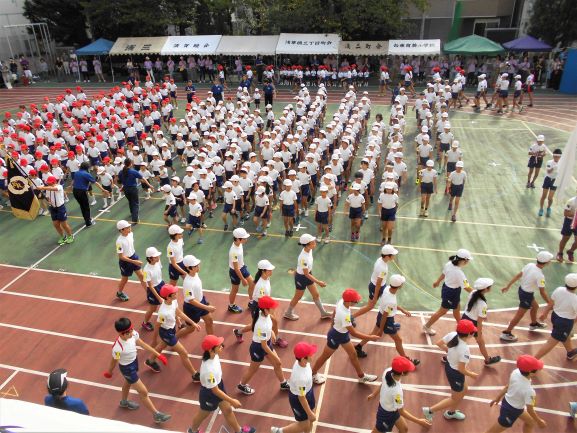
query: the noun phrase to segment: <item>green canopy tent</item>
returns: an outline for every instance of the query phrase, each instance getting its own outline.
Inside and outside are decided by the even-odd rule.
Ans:
[[[460,38],[444,44],[443,51],[448,54],[467,54],[472,55],[476,54],[485,55],[495,55],[503,53],[505,50],[501,45],[486,38],[476,35],[472,35],[466,37]]]

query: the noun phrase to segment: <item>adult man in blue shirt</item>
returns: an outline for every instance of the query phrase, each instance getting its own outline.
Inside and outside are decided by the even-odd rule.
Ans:
[[[224,87],[220,83],[218,80],[215,80],[213,85],[211,89],[213,96],[215,99],[216,103],[223,100],[223,95]]]
[[[90,167],[90,163],[84,162],[80,165],[80,169],[74,175],[73,183],[72,187],[74,196],[79,204],[87,228],[95,224],[94,223],[91,218],[90,207],[88,196],[88,191],[91,190],[91,185],[94,184],[102,191],[105,196],[109,197],[109,192],[104,189],[101,184],[97,182],[93,176],[88,171]],[[96,202],[94,199],[94,205]]]
[[[265,106],[270,104],[272,107],[273,103],[273,99],[276,91],[275,87],[270,80],[265,80],[265,84],[263,87],[263,91],[265,98]]]
[[[122,185],[122,190],[129,203],[129,207],[133,225],[138,224],[139,220],[139,206],[138,183],[139,180],[147,185],[150,189],[154,190],[151,184],[145,179],[143,177],[138,170],[134,169],[132,160],[125,159],[123,169],[118,173],[119,180]]]
[[[49,394],[45,398],[45,405],[51,407],[78,413],[80,414],[89,415],[89,411],[84,402],[80,399],[67,396],[66,391],[68,386],[67,375],[67,371],[64,369],[57,369],[49,375],[47,383],[47,389]]]

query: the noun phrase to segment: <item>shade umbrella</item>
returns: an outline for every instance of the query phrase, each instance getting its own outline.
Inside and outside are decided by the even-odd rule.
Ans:
[[[552,50],[552,47],[546,43],[531,36],[528,35],[505,43],[503,45],[507,50],[517,52],[547,52]]]
[[[501,45],[486,38],[476,35],[472,35],[466,37],[460,38],[445,44],[443,50],[445,53],[452,54],[462,54],[473,55],[477,54],[490,55],[496,55],[504,52],[505,51]]]

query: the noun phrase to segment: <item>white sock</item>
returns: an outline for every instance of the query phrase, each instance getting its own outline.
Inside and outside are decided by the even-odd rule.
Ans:
[[[109,207],[108,206],[108,202],[107,198],[103,198],[103,204],[104,202],[103,208]]]

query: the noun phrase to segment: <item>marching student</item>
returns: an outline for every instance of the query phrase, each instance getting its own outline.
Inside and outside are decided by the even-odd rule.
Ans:
[[[488,87],[486,78],[486,74],[480,74],[478,77],[478,82],[476,95],[475,95],[473,108],[478,112],[481,109],[480,104],[480,99],[483,98],[485,105],[485,109],[489,108],[490,104],[486,98],[487,88]]]
[[[154,326],[150,321],[152,315],[162,303],[162,299],[159,294],[160,290],[165,284],[162,278],[162,265],[160,259],[161,253],[154,247],[148,247],[146,250],[146,260],[147,262],[143,269],[144,280],[146,283],[146,296],[148,304],[149,304],[143,322],[141,326],[147,331],[154,331]],[[151,345],[155,346],[157,341],[155,339]]]
[[[256,227],[256,231],[260,233],[263,237],[267,235],[267,229],[269,221],[270,209],[270,201],[268,196],[266,192],[267,187],[263,186],[258,186],[255,193],[255,204],[253,217],[253,221]]]
[[[447,180],[450,197],[449,201],[448,210],[452,211],[451,220],[452,222],[456,222],[456,215],[463,192],[466,180],[467,180],[467,173],[463,169],[464,165],[463,161],[457,161],[455,166],[455,170],[450,173]]]
[[[316,420],[316,416],[314,410],[316,405],[313,384],[313,379],[311,366],[312,356],[317,352],[317,346],[303,342],[299,342],[294,347],[293,351],[296,361],[294,362],[290,377],[288,381],[290,387],[289,392],[289,403],[294,415],[295,422],[283,428],[275,427],[271,427],[271,433],[310,433]]]
[[[239,391],[247,395],[252,395],[256,391],[247,384],[259,368],[266,356],[273,367],[276,376],[280,383],[280,390],[289,390],[290,387],[284,376],[281,360],[276,353],[273,347],[273,341],[277,338],[274,334],[273,327],[271,310],[278,308],[278,302],[269,296],[261,296],[258,301],[258,308],[253,316],[252,327],[253,334],[252,341],[249,350],[251,361],[249,366],[241,378],[237,387]]]
[[[134,387],[138,393],[141,400],[144,405],[153,415],[154,422],[158,424],[163,423],[169,420],[171,416],[165,413],[158,411],[149,397],[148,390],[139,377],[138,372],[137,346],[153,354],[165,365],[168,363],[166,357],[144,342],[133,328],[131,321],[127,318],[121,318],[115,321],[115,330],[119,334],[112,347],[112,358],[108,369],[103,373],[104,377],[108,379],[112,378],[114,368],[118,364],[120,371],[124,378],[124,382],[119,406],[126,409],[135,410],[139,408],[138,403],[128,400],[130,388]]]
[[[538,135],[537,138],[537,142],[532,144],[529,150],[528,154],[530,158],[527,165],[529,169],[528,174],[526,188],[535,188],[534,183],[539,174],[547,148],[544,143],[545,139],[544,135]]]
[[[315,217],[315,221],[317,224],[317,236],[319,243],[323,241],[323,233],[325,234],[324,243],[326,244],[330,243],[329,221],[329,217],[330,211],[333,205],[331,200],[328,196],[329,187],[323,184],[319,187],[320,195],[315,200],[316,208]]]
[[[538,213],[538,216],[543,216],[543,209],[545,200],[547,197],[548,205],[546,211],[546,217],[551,217],[551,207],[553,203],[553,199],[557,186],[555,185],[555,181],[558,174],[558,164],[562,154],[561,149],[555,149],[553,152],[553,159],[547,162],[546,167],[546,175],[543,182],[542,189],[542,194],[540,200],[540,205]]]
[[[558,252],[556,258],[558,262],[562,263],[564,259],[564,248],[572,236],[574,236],[574,240],[571,247],[567,252],[568,257],[568,261],[572,263],[574,259],[574,252],[577,248],[577,230],[573,229],[572,225],[577,206],[577,196],[574,196],[566,202],[563,213],[564,218],[561,230],[561,239],[559,243]]]
[[[449,310],[453,310],[453,316],[458,323],[461,319],[460,306],[460,297],[462,289],[471,292],[471,288],[465,275],[462,268],[466,266],[473,258],[470,252],[465,249],[459,249],[455,255],[449,257],[449,261],[444,266],[443,271],[437,280],[433,284],[434,289],[443,281],[441,296],[442,298],[441,306],[429,319],[423,326],[423,331],[430,336],[435,335],[436,331],[430,327],[439,319],[446,314]]]
[[[469,370],[467,366],[470,360],[470,352],[467,340],[478,330],[470,320],[460,320],[457,325],[456,332],[450,332],[435,344],[448,354],[446,355],[447,361],[444,365],[445,373],[451,389],[451,396],[442,400],[431,407],[423,407],[423,414],[428,421],[432,422],[434,413],[446,409],[443,415],[446,419],[465,420],[465,414],[456,409],[466,395],[468,388],[466,377],[473,379],[478,378],[478,373]]]
[[[514,88],[513,105],[511,111],[513,113],[516,106],[518,108],[518,112],[521,113],[523,109],[523,105],[521,105],[522,95],[522,90],[523,84],[521,80],[521,75],[515,75],[514,78],[515,82],[514,83]]]
[[[231,181],[226,181],[223,185],[224,193],[222,218],[224,225],[223,231],[227,231],[229,227],[227,216],[229,214],[231,215],[233,227],[236,228],[237,224],[238,216],[235,208],[237,199],[238,199],[237,194],[233,190],[233,185]]]
[[[508,89],[510,83],[508,79],[508,73],[504,73],[500,76],[501,78],[497,82],[496,92],[498,92],[497,109],[497,114],[503,114],[503,108],[507,109],[508,105]]]
[[[577,349],[573,349],[572,340],[574,322],[577,317],[577,273],[571,273],[566,275],[564,279],[565,285],[557,288],[552,292],[551,301],[544,310],[539,319],[545,321],[550,311],[553,310],[551,321],[553,328],[550,336],[546,343],[541,346],[535,357],[540,359],[552,350],[560,341],[566,349],[567,355],[567,359],[572,360],[577,357]]]
[[[326,287],[326,283],[313,276],[312,272],[314,259],[312,252],[317,246],[317,240],[314,236],[305,233],[299,237],[299,243],[303,248],[298,258],[297,265],[294,275],[295,283],[295,293],[283,317],[288,320],[298,320],[299,316],[293,312],[294,309],[304,294],[304,290],[308,289],[312,297],[313,301],[319,310],[322,319],[331,319],[333,315],[325,310],[321,300],[320,295],[316,286],[318,284],[321,288]]]
[[[178,289],[172,285],[164,285],[160,291],[160,296],[164,299],[158,310],[158,335],[161,341],[155,348],[156,353],[152,352],[152,354],[145,362],[146,366],[156,373],[161,371],[160,367],[156,361],[158,354],[162,352],[166,347],[169,347],[178,354],[185,369],[191,374],[193,382],[199,382],[199,372],[192,366],[186,349],[180,341],[176,331],[176,320],[179,318],[189,324],[191,328],[196,331],[200,331],[200,326],[187,317],[178,306],[177,295]]]
[[[391,242],[395,223],[399,197],[395,190],[397,185],[393,182],[384,182],[383,189],[379,196],[378,201],[380,208],[381,232],[381,245],[390,244]]]
[[[213,335],[206,335],[201,344],[203,352],[200,370],[200,380],[201,386],[199,392],[199,397],[200,409],[194,416],[192,422],[192,426],[187,429],[187,433],[200,433],[199,428],[203,421],[213,413],[220,409],[226,421],[233,430],[234,433],[256,433],[256,428],[249,426],[240,426],[234,413],[233,408],[240,408],[242,405],[238,400],[231,397],[226,393],[222,375],[222,370],[219,356],[224,348],[224,338]]]
[[[431,194],[437,193],[437,171],[433,168],[435,164],[433,160],[429,159],[426,163],[426,168],[419,171],[418,183],[420,183],[421,195],[421,208],[419,216],[422,217],[428,217],[428,209],[429,207]]]
[[[326,377],[318,373],[324,364],[335,352],[340,346],[345,350],[357,374],[359,383],[365,383],[374,382],[378,376],[365,373],[362,369],[354,347],[351,341],[351,335],[356,338],[365,339],[369,341],[375,341],[379,339],[379,335],[371,335],[365,334],[357,330],[352,324],[352,320],[350,308],[361,300],[361,295],[355,290],[350,288],[344,290],[342,294],[341,299],[337,302],[334,313],[333,325],[327,334],[327,343],[322,353],[316,360],[312,369],[314,383],[321,384],[326,381]]]
[[[178,218],[176,200],[174,196],[171,191],[172,189],[170,185],[166,184],[160,188],[163,194],[165,202],[165,206],[163,214],[163,218],[167,225],[167,228],[173,225],[178,225]]]
[[[539,306],[536,300],[534,299],[535,291],[539,290],[543,300],[549,304],[551,302],[545,288],[545,280],[543,272],[543,268],[548,265],[554,256],[547,251],[542,251],[537,254],[536,263],[530,263],[524,266],[522,270],[512,278],[510,282],[501,290],[503,293],[507,292],[516,281],[520,280],[520,285],[518,290],[519,306],[515,315],[511,320],[508,327],[501,333],[500,340],[512,342],[517,341],[517,337],[511,333],[514,328],[529,310],[531,321],[529,327],[531,331],[545,328],[546,324],[537,321],[537,315]]]
[[[123,290],[127,283],[130,276],[135,273],[145,291],[147,286],[144,280],[144,275],[141,269],[142,263],[135,251],[134,244],[134,236],[131,228],[131,224],[124,220],[119,220],[116,225],[119,235],[116,241],[116,251],[119,261],[119,265],[121,276],[115,297],[124,302],[129,300],[128,295]]]
[[[229,294],[229,300],[228,311],[235,314],[242,313],[243,309],[235,303],[236,296],[240,284],[247,287],[249,298],[252,298],[254,287],[254,281],[244,262],[244,257],[243,244],[245,244],[250,236],[248,232],[243,228],[236,228],[233,232],[233,242],[229,250],[229,276],[231,283],[231,290]]]
[[[198,201],[198,197],[195,192],[191,191],[188,195],[188,205],[189,209],[185,228],[188,232],[188,234],[190,237],[193,231],[198,230],[199,232],[199,237],[196,244],[203,244],[203,234],[204,230],[202,220],[203,209],[202,205]]]
[[[425,418],[418,418],[404,408],[404,401],[403,390],[401,382],[402,378],[415,370],[415,365],[408,359],[402,356],[398,356],[392,359],[391,367],[386,369],[383,374],[381,383],[367,398],[369,401],[379,394],[379,404],[377,410],[375,426],[370,433],[383,433],[392,431],[396,426],[400,433],[404,433],[408,432],[408,427],[405,419],[415,423],[427,429],[433,424]]]
[[[67,221],[68,219],[63,186],[60,184],[55,176],[49,175],[46,180],[46,186],[35,186],[36,190],[46,191],[46,198],[49,204],[49,209],[53,226],[61,237],[58,241],[59,245],[69,244],[74,242],[74,237],[70,226]]]
[[[180,277],[184,278],[187,274],[184,269],[183,260],[184,254],[183,229],[175,223],[167,228],[170,240],[167,246],[167,257],[169,261],[169,277],[171,285],[176,285]]]
[[[397,310],[400,311],[408,317],[412,317],[409,311],[398,305],[397,300],[397,293],[401,288],[405,282],[405,278],[396,274],[391,276],[389,283],[379,300],[379,312],[377,316],[375,325],[372,331],[372,334],[381,336],[384,333],[391,337],[400,356],[410,360],[416,366],[420,364],[419,359],[412,359],[407,356],[404,350],[402,342],[402,338],[397,334],[400,327],[394,320]],[[363,351],[363,346],[369,341],[364,339],[354,347],[359,358],[363,358],[367,357],[367,353]]]
[[[285,237],[292,237],[294,228],[295,216],[299,214],[298,205],[298,198],[296,192],[292,188],[293,182],[289,179],[285,179],[283,182],[284,190],[279,195],[279,199],[282,204],[282,213],[285,230]]]
[[[194,323],[198,323],[202,317],[205,326],[206,334],[209,335],[213,334],[213,325],[214,321],[212,313],[216,312],[216,307],[209,304],[204,295],[202,282],[198,274],[200,270],[200,266],[201,260],[192,255],[187,255],[183,257],[182,266],[187,273],[184,279],[182,287],[184,295],[183,311],[185,315],[189,317]],[[178,337],[186,335],[195,329],[191,327],[186,327],[183,331],[178,333]]]
[[[364,195],[360,194],[361,186],[357,183],[353,183],[350,188],[352,191],[347,197],[345,203],[344,212],[349,214],[351,233],[350,241],[354,242],[359,240],[361,225],[366,206]]]
[[[478,278],[473,285],[473,290],[469,295],[466,304],[465,310],[462,316],[462,319],[469,320],[477,327],[477,331],[474,335],[475,338],[479,347],[479,350],[483,356],[485,361],[485,365],[490,365],[501,361],[501,356],[489,356],[487,351],[483,334],[483,323],[487,318],[487,301],[485,295],[490,291],[494,281],[489,278]]]
[[[544,429],[547,425],[545,421],[536,414],[534,406],[536,405],[536,393],[531,384],[531,380],[544,366],[543,362],[530,355],[520,355],[516,361],[517,368],[511,373],[508,385],[504,387],[496,398],[489,403],[491,407],[501,402],[500,414],[498,420],[484,433],[500,433],[512,427],[516,420],[520,418],[524,422],[523,433],[532,433],[535,425]]]

